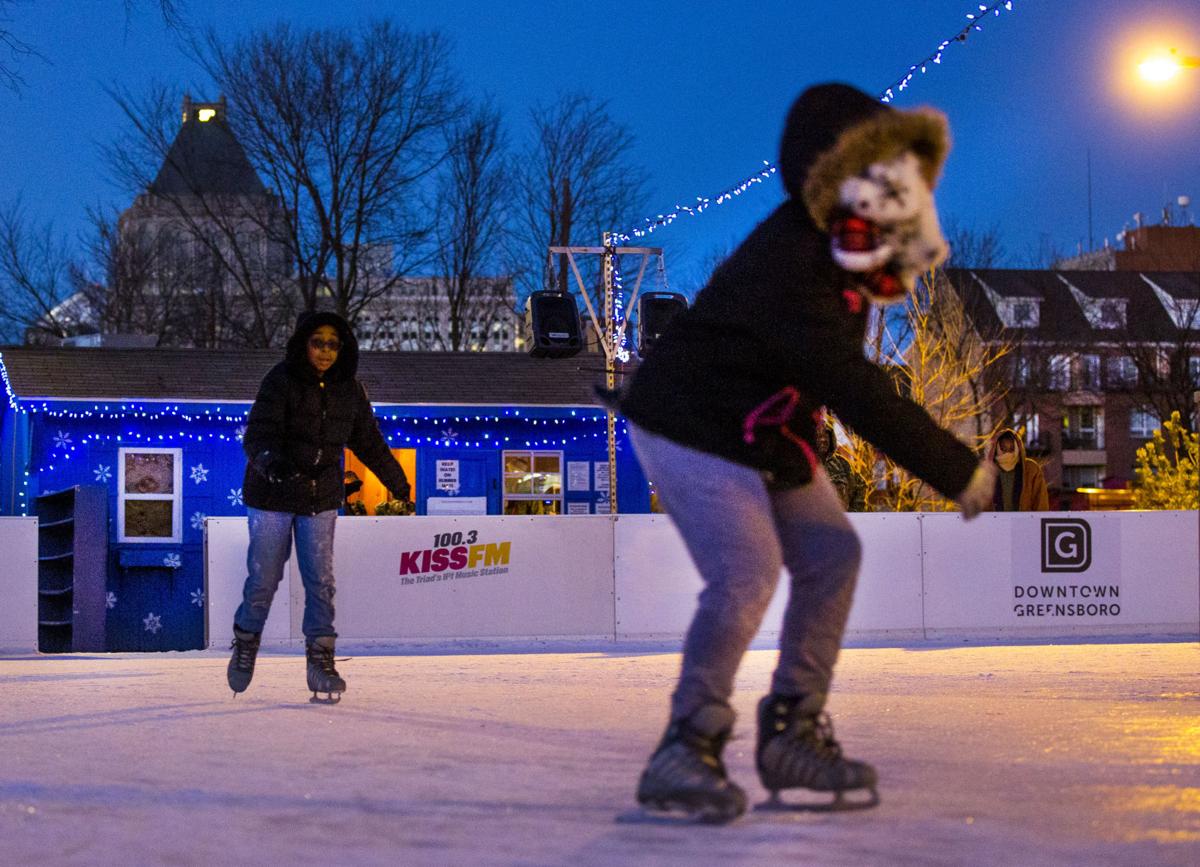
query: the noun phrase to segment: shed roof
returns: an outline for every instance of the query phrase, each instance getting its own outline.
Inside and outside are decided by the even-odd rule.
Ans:
[[[280,350],[141,349],[10,347],[0,349],[0,357],[15,395],[24,399],[41,398],[63,400],[155,400],[252,402],[265,373],[283,357]],[[603,357],[587,355],[555,360],[534,358],[524,353],[360,352],[358,376],[376,404],[468,406],[595,406],[593,384],[603,382]]]

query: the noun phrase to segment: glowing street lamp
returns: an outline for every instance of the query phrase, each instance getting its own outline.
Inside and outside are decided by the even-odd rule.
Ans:
[[[1163,84],[1173,79],[1185,68],[1200,68],[1200,58],[1196,57],[1180,56],[1176,50],[1172,49],[1169,54],[1154,56],[1142,62],[1138,68],[1143,78],[1154,84]]]

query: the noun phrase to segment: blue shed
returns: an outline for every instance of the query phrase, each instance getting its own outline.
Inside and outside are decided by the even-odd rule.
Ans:
[[[241,489],[245,460],[239,439],[262,376],[282,357],[278,350],[209,350],[9,347],[0,352],[5,399],[0,417],[0,514],[39,514],[39,641],[42,650],[178,650],[205,647],[203,533],[205,517],[246,514]],[[514,353],[363,352],[358,369],[384,433],[413,484],[415,514],[591,514],[609,512],[606,416],[594,403],[592,386],[603,379],[601,359],[587,356],[551,361]],[[650,491],[619,419],[617,427],[618,508],[623,513],[650,512]],[[386,496],[378,481],[348,453],[345,466],[365,481],[355,500],[370,514]],[[85,573],[91,561],[105,564],[89,579]],[[80,638],[87,633],[104,636],[89,643]]]

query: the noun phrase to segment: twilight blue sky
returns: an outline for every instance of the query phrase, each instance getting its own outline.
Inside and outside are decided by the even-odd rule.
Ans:
[[[285,18],[299,25],[328,27],[386,14],[416,30],[439,29],[454,40],[456,65],[472,91],[493,94],[517,137],[528,106],[576,89],[608,97],[613,116],[630,126],[637,140],[635,156],[652,178],[650,213],[718,192],[774,158],[783,117],[791,100],[807,85],[836,78],[877,93],[960,28],[976,4],[962,0],[870,0],[830,3],[807,0],[761,0],[752,4],[675,0],[612,7],[579,0],[485,2],[382,0],[187,0],[189,19],[231,35]],[[1013,11],[987,21],[983,32],[947,49],[944,59],[895,100],[900,108],[929,103],[948,113],[955,142],[938,195],[942,214],[970,227],[997,227],[1013,266],[1032,263],[1048,244],[1069,253],[1088,237],[1087,154],[1091,151],[1094,237],[1098,246],[1142,210],[1156,222],[1164,204],[1186,193],[1200,206],[1200,69],[1185,74],[1167,96],[1152,97],[1130,83],[1132,63],[1142,45],[1165,45],[1200,56],[1200,2],[1190,0],[1014,0]],[[47,60],[22,60],[27,87],[20,96],[0,91],[4,131],[0,139],[0,202],[22,195],[30,211],[77,235],[88,203],[125,204],[128,198],[107,181],[98,147],[120,133],[124,121],[101,88],[108,81],[137,91],[153,79],[176,83],[199,98],[216,98],[156,15],[153,0],[144,0],[127,20],[121,0],[32,0],[14,8],[9,27],[40,50]],[[731,248],[781,199],[775,179],[732,202],[654,233],[649,243],[666,247],[668,274],[683,289],[695,285],[713,253]]]

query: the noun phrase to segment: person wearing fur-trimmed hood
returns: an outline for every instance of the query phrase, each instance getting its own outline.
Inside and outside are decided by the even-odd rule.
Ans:
[[[297,560],[306,595],[302,630],[305,637],[309,688],[332,699],[347,687],[335,667],[333,543],[336,517],[345,497],[343,454],[347,446],[383,483],[396,499],[408,500],[410,488],[406,475],[392,454],[378,426],[365,389],[356,377],[359,346],[346,320],[331,312],[302,313],[287,346],[285,359],[266,373],[250,413],[242,445],[248,460],[243,487],[249,522],[248,575],[234,621],[233,653],[227,669],[228,682],[235,694],[246,690],[251,680],[263,629],[295,537]]]
[[[992,438],[986,458],[997,466],[998,471],[992,503],[989,508],[994,511],[1049,511],[1049,494],[1043,471],[1037,461],[1027,456],[1024,443],[1018,433],[1011,429],[1003,429]]]
[[[876,789],[875,769],[843,757],[824,709],[862,555],[859,541],[815,452],[821,406],[950,499],[970,518],[990,502],[995,471],[912,401],[898,394],[887,374],[863,355],[869,304],[905,301],[919,274],[936,266],[946,255],[932,194],[950,143],[945,118],[933,110],[898,111],[845,84],[810,87],[794,102],[785,124],[779,165],[788,198],[718,267],[692,307],[675,317],[616,402],[627,419],[636,455],[670,513],[706,585],[684,644],[682,671],[672,698],[668,727],[639,781],[637,799],[646,808],[676,808],[711,821],[731,820],[745,809],[745,794],[727,775],[720,756],[735,724],[730,699],[739,662],[759,627],[784,565],[792,577],[780,640],[780,655],[769,694],[759,703],[756,763],[761,781],[770,792],[793,788],[837,792]]]

